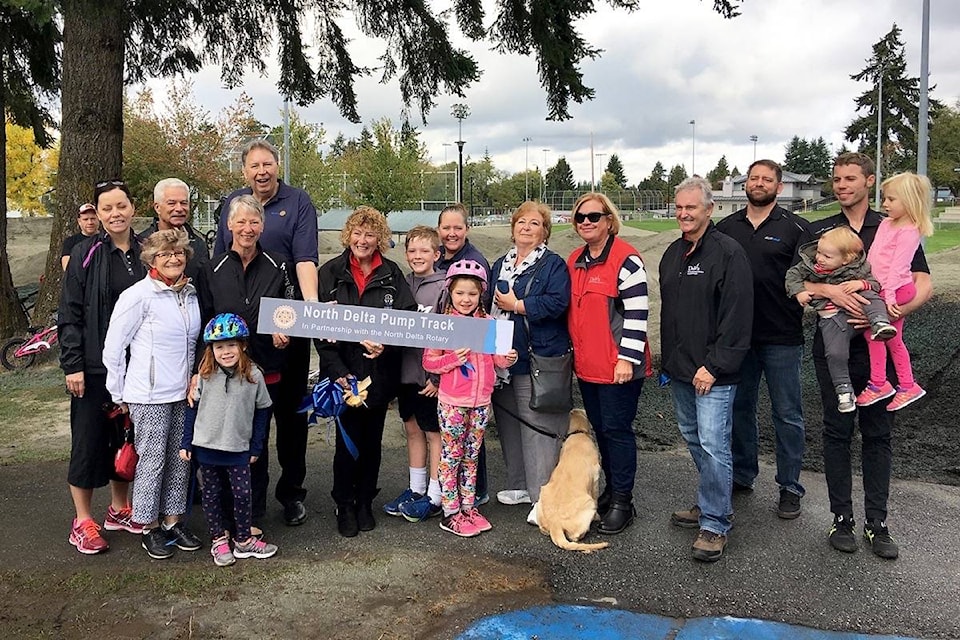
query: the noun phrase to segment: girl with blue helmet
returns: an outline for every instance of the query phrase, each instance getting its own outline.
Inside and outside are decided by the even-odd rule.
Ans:
[[[202,332],[206,347],[200,363],[198,385],[191,399],[192,409],[188,410],[180,455],[185,460],[197,459],[202,483],[202,503],[212,541],[211,552],[216,566],[232,565],[236,558],[269,558],[277,552],[277,547],[251,535],[251,489],[250,466],[262,453],[265,443],[271,401],[262,373],[247,353],[248,328],[241,316],[231,313],[223,313],[213,317]],[[225,530],[222,495],[225,490],[232,493],[234,531],[232,550],[229,532]]]

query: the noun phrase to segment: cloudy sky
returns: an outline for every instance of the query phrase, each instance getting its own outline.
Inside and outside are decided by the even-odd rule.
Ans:
[[[595,100],[571,107],[571,121],[547,122],[546,102],[534,59],[496,54],[486,46],[463,42],[480,62],[484,74],[463,99],[441,95],[420,135],[434,163],[455,159],[457,134],[457,121],[450,116],[450,105],[465,101],[473,113],[462,123],[466,154],[478,159],[488,149],[497,167],[512,172],[553,164],[561,154],[567,158],[578,181],[591,179],[590,137],[597,181],[610,154],[619,154],[631,185],[647,176],[658,159],[668,168],[678,163],[701,174],[713,168],[722,155],[743,172],[754,156],[750,135],[757,135],[756,156],[782,160],[784,145],[794,135],[809,139],[821,136],[839,148],[843,128],[855,117],[853,99],[868,87],[850,79],[871,55],[871,46],[896,24],[902,29],[910,75],[919,75],[922,0],[746,0],[740,17],[726,21],[711,10],[712,0],[644,0],[632,14],[597,2],[598,12],[579,24],[588,42],[605,50],[600,58],[583,64],[584,82],[596,90]],[[960,1],[931,0],[930,79],[933,97],[952,105],[960,98],[960,66],[956,65],[957,44],[960,40]],[[242,88],[222,89],[217,69],[207,69],[195,77],[196,100],[214,114],[244,91],[255,99],[257,118],[272,125],[281,121],[282,101],[276,93],[276,75],[248,76]],[[371,78],[358,83],[359,112],[365,124],[384,115],[399,123],[403,109],[396,84],[381,85]],[[328,100],[298,109],[307,120],[323,124],[330,140],[340,131],[349,137],[358,135],[360,126],[345,121]],[[355,59],[362,64],[374,64],[379,44],[354,41]]]

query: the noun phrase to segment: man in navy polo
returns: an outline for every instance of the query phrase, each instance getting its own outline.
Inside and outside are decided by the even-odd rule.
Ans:
[[[292,285],[295,299],[317,301],[318,230],[316,209],[305,191],[283,183],[278,177],[279,165],[279,151],[266,140],[258,139],[247,144],[242,151],[242,172],[248,186],[232,193],[225,199],[225,208],[237,196],[250,193],[264,206],[265,224],[260,240],[261,247],[294,267]],[[277,427],[276,441],[278,461],[281,467],[281,476],[277,482],[275,495],[284,507],[284,521],[291,526],[302,524],[308,515],[303,503],[306,493],[303,484],[306,472],[307,416],[295,412],[306,392],[310,352],[308,339],[293,337],[286,351],[287,361],[282,370],[277,392],[272,399]],[[233,236],[227,228],[227,215],[222,215],[219,221],[214,254],[219,255],[230,248]]]
[[[795,263],[799,245],[810,240],[809,222],[777,205],[777,197],[783,188],[781,166],[772,160],[762,159],[750,164],[745,187],[748,205],[717,223],[717,229],[735,239],[745,250],[751,263],[754,286],[754,310],[751,346],[741,366],[741,378],[734,401],[732,445],[734,491],[751,491],[759,473],[757,401],[761,376],[765,376],[772,407],[772,420],[776,437],[777,483],[780,489],[778,517],[793,520],[801,514],[800,500],[805,491],[799,480],[805,446],[805,434],[802,407],[800,372],[804,340],[802,324],[803,309],[795,300],[785,296],[784,283],[786,271]]]

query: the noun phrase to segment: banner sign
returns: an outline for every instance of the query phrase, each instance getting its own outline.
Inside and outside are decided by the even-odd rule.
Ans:
[[[312,302],[264,297],[261,301],[258,322],[258,333],[280,333],[291,336],[328,339],[353,342],[369,340],[383,344],[423,348],[456,349],[465,347],[477,352],[505,354],[513,347],[513,321],[488,318],[475,318],[327,303]]]

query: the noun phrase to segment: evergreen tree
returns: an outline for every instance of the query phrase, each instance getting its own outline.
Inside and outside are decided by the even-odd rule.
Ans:
[[[673,189],[688,177],[687,171],[683,165],[678,164],[671,168],[667,182],[668,188],[668,194],[672,197]]]
[[[729,174],[729,167],[725,155],[723,155],[718,162],[717,166],[706,175],[706,179],[710,182],[713,189],[718,190],[722,187],[722,183]]]
[[[917,124],[919,109],[919,78],[906,76],[905,44],[901,41],[901,30],[895,23],[891,30],[872,47],[872,55],[864,69],[850,77],[854,80],[868,82],[871,86],[855,99],[856,111],[866,113],[857,117],[847,127],[844,132],[847,141],[857,143],[860,151],[871,155],[876,154],[878,109],[880,114],[881,128],[881,173],[886,176],[895,171],[911,170],[916,168]],[[938,102],[930,99],[931,117],[943,106]],[[882,104],[877,105],[882,94]]]
[[[622,163],[617,154],[612,154],[605,169],[605,173],[609,173],[613,176],[614,182],[618,185],[620,189],[626,189],[627,181]]]
[[[960,195],[960,172],[955,171],[960,164],[960,100],[952,107],[945,107],[936,114],[930,132],[929,163],[929,170],[928,174],[935,187],[948,187],[955,196]]]
[[[786,146],[783,166],[784,170],[799,174],[810,174],[816,177],[823,178],[830,177],[832,170],[832,160],[829,147],[825,140],[821,137],[811,141],[794,136]]]
[[[565,191],[570,191],[575,189],[575,184],[572,170],[564,156],[560,156],[556,164],[546,172],[546,192]]]

